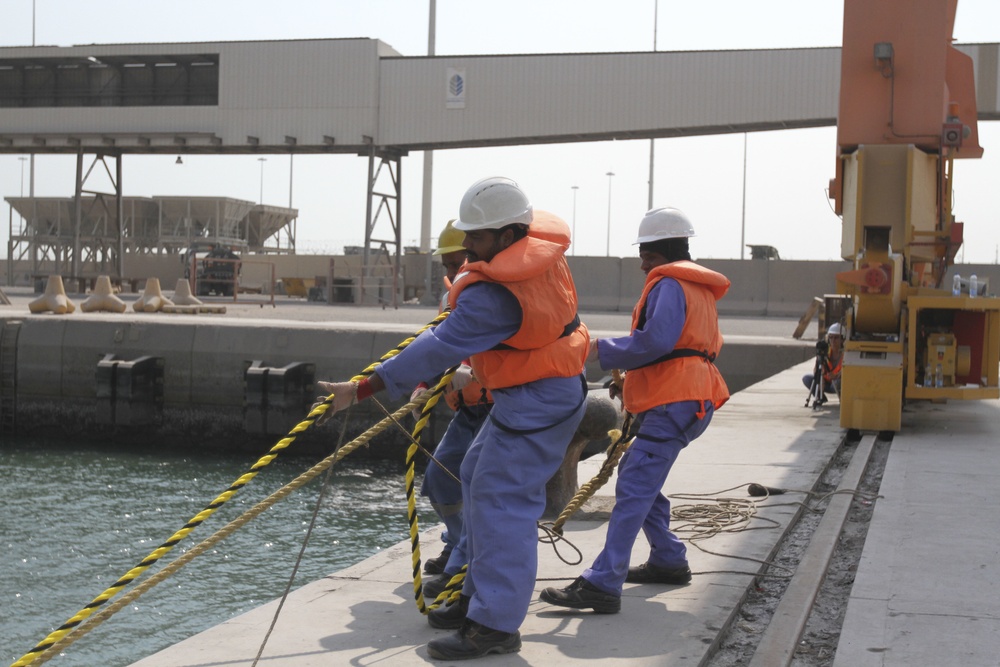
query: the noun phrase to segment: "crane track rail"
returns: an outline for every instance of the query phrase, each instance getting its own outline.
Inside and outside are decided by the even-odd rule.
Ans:
[[[711,667],[733,667],[738,664],[753,667],[778,667],[790,665],[816,667],[831,664],[853,576],[853,567],[847,572],[834,572],[833,557],[838,548],[844,549],[845,526],[849,515],[860,506],[854,491],[876,494],[891,438],[867,434],[858,441],[845,440],[813,490],[821,494],[832,491],[820,513],[800,511],[775,549],[771,561],[796,571],[790,580],[769,580],[767,590],[759,581],[752,585],[720,634],[715,649],[708,652],[701,664]],[[824,609],[835,608],[839,618],[835,635],[819,630],[822,640],[802,642],[803,637],[810,627],[820,599],[824,599]],[[844,554],[852,563],[859,559],[874,502],[862,500],[864,526],[859,540],[852,538],[852,555]],[[838,590],[841,600],[829,600],[831,582]]]

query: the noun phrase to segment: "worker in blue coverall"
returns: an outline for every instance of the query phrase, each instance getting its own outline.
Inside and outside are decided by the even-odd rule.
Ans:
[[[727,292],[730,283],[724,276],[691,262],[687,240],[695,234],[690,221],[677,209],[665,208],[649,211],[640,224],[638,240],[642,270],[647,274],[644,291],[633,313],[633,329],[630,336],[595,340],[591,344],[591,358],[597,357],[603,369],[627,369],[621,393],[626,410],[635,416],[633,443],[620,460],[614,506],[609,521],[605,545],[593,564],[568,587],[543,589],[540,599],[551,604],[601,613],[619,612],[623,582],[683,585],[692,579],[684,544],[670,529],[670,503],[661,490],[680,451],[707,429],[715,410],[729,398],[728,389],[713,362],[722,345],[715,302]],[[648,561],[637,567],[629,567],[633,546],[641,529],[651,546]]]
[[[586,385],[582,372],[589,345],[589,333],[576,314],[576,294],[564,255],[570,241],[568,225],[557,217],[534,210],[516,182],[495,176],[476,183],[464,194],[456,227],[466,232],[464,243],[469,262],[450,292],[451,315],[435,328],[424,332],[399,354],[379,365],[371,376],[360,382],[318,383],[333,399],[329,415],[384,388],[395,398],[407,395],[416,383],[470,357],[476,378],[493,393],[494,407],[466,455],[461,467],[469,565],[460,602],[436,613],[461,619],[457,633],[427,643],[431,658],[457,660],[518,651],[521,645],[519,630],[529,608],[537,571],[537,522],[545,509],[546,483],[559,468],[570,441],[585,413]]]
[[[461,464],[475,436],[486,419],[492,406],[492,399],[484,388],[472,378],[471,366],[463,362],[456,371],[447,391],[446,401],[455,412],[444,434],[434,450],[434,460],[428,463],[420,493],[429,499],[434,510],[445,525],[442,539],[445,545],[440,555],[426,560],[424,564],[425,573],[439,576],[423,581],[423,595],[434,598],[446,588],[448,583],[468,562],[461,485],[458,480]],[[463,245],[465,233],[454,228],[452,219],[439,236],[437,249],[432,253],[440,258],[445,271],[441,310],[447,308],[447,293],[466,261],[466,253]],[[411,396],[411,400],[429,387],[421,382]],[[419,419],[420,411],[415,409],[414,417]]]

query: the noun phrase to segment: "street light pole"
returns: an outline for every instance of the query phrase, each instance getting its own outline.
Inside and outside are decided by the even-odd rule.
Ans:
[[[259,157],[258,160],[260,163],[260,189],[259,204],[262,205],[263,201],[263,185],[264,163],[268,159],[264,157]]]
[[[606,257],[610,257],[610,237],[611,213],[612,179],[615,175],[613,171],[610,171],[605,174],[609,177],[608,204],[607,235],[606,244]]]
[[[571,232],[572,236],[572,255],[575,256],[576,236],[575,232],[576,222],[577,200],[577,192],[580,187],[575,185],[571,187],[573,194],[573,207],[572,228]]]
[[[18,158],[21,163],[21,176],[20,195],[23,199],[24,193],[24,172],[25,164],[28,160],[28,158],[23,156]]]
[[[655,138],[651,138],[649,149],[649,166],[648,189],[648,210],[653,210],[654,192],[654,170]],[[659,0],[654,0],[653,44],[653,52],[657,52],[658,3]]]
[[[747,154],[747,133],[744,133],[743,168],[742,204],[741,227],[741,235],[740,258],[743,261],[745,250],[745,222],[746,200],[746,176]]]

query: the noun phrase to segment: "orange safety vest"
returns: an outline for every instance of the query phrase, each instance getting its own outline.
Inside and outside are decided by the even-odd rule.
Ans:
[[[660,405],[689,400],[711,401],[715,408],[721,407],[729,398],[729,391],[720,373],[713,362],[722,347],[723,339],[719,330],[716,303],[728,290],[730,282],[725,276],[688,261],[683,260],[658,266],[647,274],[644,290],[633,311],[632,330],[643,328],[645,324],[646,301],[651,290],[664,276],[676,279],[682,288],[686,299],[686,316],[680,336],[672,352],[646,366],[628,370],[624,380],[623,399],[626,410],[635,415]]]
[[[841,350],[840,356],[834,365],[829,357],[825,360],[824,367],[824,381],[828,383],[832,381],[834,376],[841,372],[843,361],[843,351]]]
[[[582,373],[589,346],[589,331],[579,320],[577,313],[577,294],[565,256],[570,240],[569,227],[563,220],[552,214],[536,210],[527,235],[497,254],[491,261],[469,263],[458,277],[449,293],[449,304],[454,310],[460,293],[470,285],[483,281],[501,284],[513,294],[520,304],[523,315],[520,329],[496,348],[474,355],[471,362],[475,377],[490,390],[519,385],[549,377],[572,377]]]

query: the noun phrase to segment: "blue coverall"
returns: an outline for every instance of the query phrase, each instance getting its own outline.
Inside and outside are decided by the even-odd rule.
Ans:
[[[650,544],[649,562],[656,566],[672,568],[686,565],[686,547],[670,530],[670,502],[661,491],[670,470],[682,449],[705,431],[715,410],[710,401],[682,401],[658,406],[637,415],[634,428],[638,430],[638,435],[619,463],[615,505],[609,520],[605,546],[592,565],[581,575],[590,583],[608,593],[619,595],[628,572],[633,545],[641,529]],[[633,330],[630,336],[598,340],[599,364],[605,369],[641,367],[673,350],[682,331],[686,313],[686,299],[678,282],[672,278],[662,278],[650,291],[646,304],[646,321],[642,328]],[[706,414],[700,419],[696,416],[703,406]]]
[[[493,390],[494,408],[474,440],[461,467],[469,565],[462,593],[471,597],[467,618],[504,633],[516,631],[524,620],[533,594],[537,571],[537,522],[545,509],[545,484],[559,468],[568,445],[583,416],[586,406],[583,376],[547,378],[504,389]],[[523,313],[515,297],[504,286],[482,281],[462,290],[452,314],[437,327],[423,333],[398,355],[375,368],[394,399],[407,395],[422,378],[429,377],[479,352],[487,351],[519,331]]]

